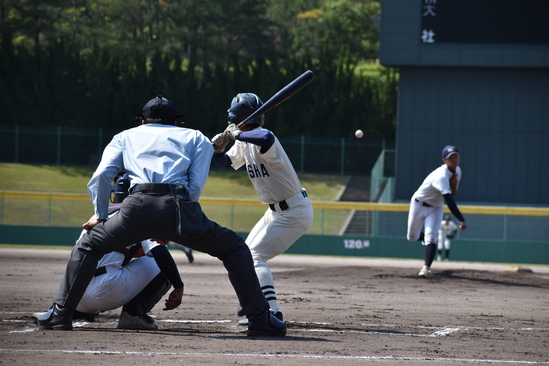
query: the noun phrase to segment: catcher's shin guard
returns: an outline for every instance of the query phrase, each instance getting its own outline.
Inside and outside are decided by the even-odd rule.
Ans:
[[[171,283],[165,275],[161,272],[154,278],[151,281],[142,291],[126,304],[122,307],[124,311],[133,316],[143,316],[152,310],[152,309],[168,291],[171,287]]]

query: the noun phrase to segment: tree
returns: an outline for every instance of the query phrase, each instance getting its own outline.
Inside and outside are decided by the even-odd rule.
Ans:
[[[302,51],[312,52],[316,58],[325,46],[327,50],[336,55],[346,51],[353,62],[358,62],[366,60],[374,60],[378,58],[379,48],[379,31],[374,22],[380,15],[380,5],[378,1],[324,0],[320,8],[312,8],[297,15],[298,21],[293,29],[294,48],[297,52]]]
[[[353,2],[349,0],[338,0],[331,2],[326,2],[324,6],[319,24],[318,31],[321,40],[331,49],[335,51],[341,51],[342,48],[348,48],[352,60],[356,62],[362,60],[374,60],[378,58],[379,48],[379,31],[375,25],[373,18],[380,16],[380,6],[379,2]]]
[[[277,57],[281,59],[287,58],[291,55],[304,55],[309,51],[310,31],[316,27],[316,21],[308,21],[309,15],[319,11],[320,8],[325,0],[268,0],[267,11],[267,15],[272,24],[268,31],[272,35],[273,43],[277,51]],[[301,39],[305,39],[305,42],[300,42]]]
[[[0,30],[3,36],[3,43],[10,42],[17,40],[16,44],[20,44],[28,47],[32,47],[36,49],[42,46],[47,47],[49,43],[55,40],[58,36],[59,24],[66,22],[66,10],[72,7],[71,0],[2,0],[0,7],[1,13],[1,22]]]

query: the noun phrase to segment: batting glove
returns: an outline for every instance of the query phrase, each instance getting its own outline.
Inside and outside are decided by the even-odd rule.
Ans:
[[[217,153],[222,153],[226,150],[225,149],[229,142],[229,138],[227,133],[223,132],[223,133],[218,134],[213,137],[212,142],[214,148],[214,152]]]
[[[233,123],[229,124],[229,125],[224,132],[225,133],[229,136],[228,137],[234,140],[238,140],[238,137],[242,131]]]

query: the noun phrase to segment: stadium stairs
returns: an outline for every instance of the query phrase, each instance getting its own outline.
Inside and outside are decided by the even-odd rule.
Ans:
[[[344,190],[338,201],[363,202],[370,202],[370,177],[360,176],[351,176]],[[372,217],[370,211],[359,211],[353,210],[341,231],[341,235],[370,235],[369,228],[371,228],[371,223]]]

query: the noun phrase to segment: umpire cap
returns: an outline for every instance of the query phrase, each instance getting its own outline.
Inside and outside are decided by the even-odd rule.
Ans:
[[[137,115],[136,121],[139,119],[145,119],[150,118],[157,119],[161,119],[163,124],[174,124],[178,119],[182,125],[181,119],[185,116],[182,114],[178,114],[172,102],[165,98],[159,95],[149,101],[143,108],[142,112]]]

